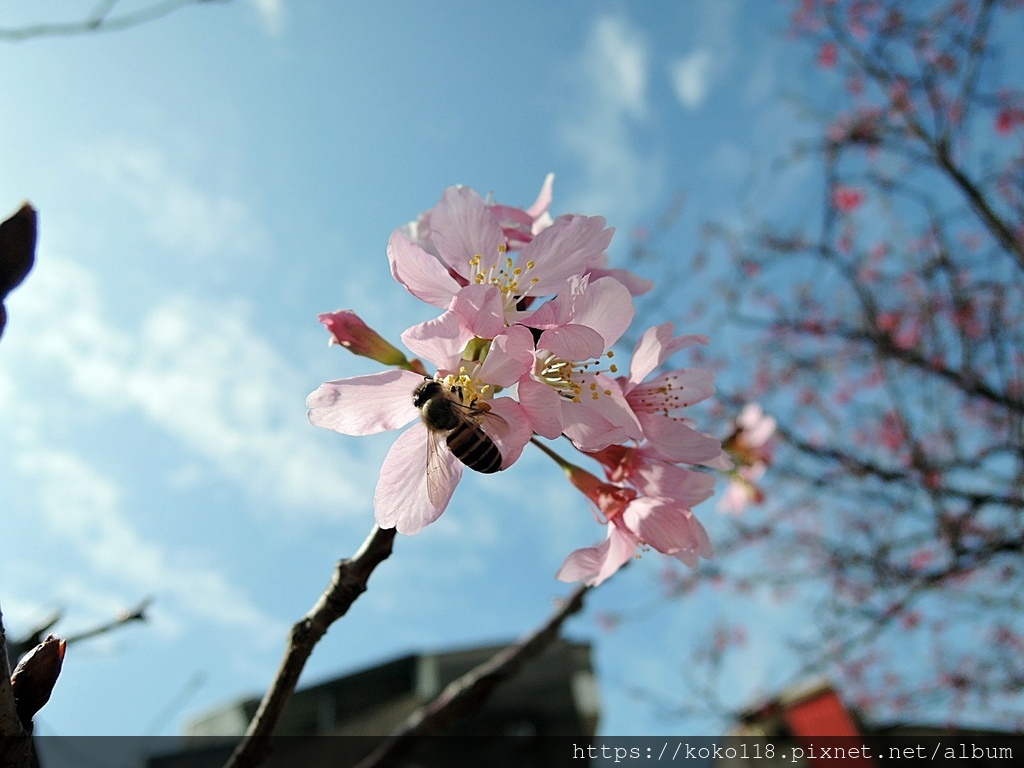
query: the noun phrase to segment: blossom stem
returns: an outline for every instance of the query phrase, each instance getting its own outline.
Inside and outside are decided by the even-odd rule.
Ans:
[[[542,443],[534,436],[530,441],[546,454],[562,468],[568,475],[575,471],[582,471],[582,468],[568,461]]]

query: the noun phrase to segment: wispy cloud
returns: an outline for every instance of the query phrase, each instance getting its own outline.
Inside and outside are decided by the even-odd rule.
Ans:
[[[707,92],[710,69],[711,55],[707,49],[697,49],[692,53],[675,61],[670,67],[670,76],[674,91],[679,100],[683,105],[692,109],[700,107]]]
[[[19,322],[24,323],[23,344],[12,338],[5,353],[25,359],[27,366],[56,370],[68,396],[110,411],[133,410],[176,439],[208,469],[228,478],[255,498],[275,500],[283,509],[332,514],[340,501],[360,497],[355,492],[362,484],[362,461],[354,456],[345,461],[326,448],[305,418],[303,377],[265,340],[253,331],[247,302],[222,300],[215,305],[180,295],[157,302],[132,329],[114,326],[103,314],[95,275],[77,264],[48,255],[19,302]]]
[[[601,213],[619,221],[632,219],[657,197],[661,190],[660,162],[643,143],[637,132],[648,116],[647,94],[650,63],[648,47],[640,31],[623,17],[603,16],[595,20],[585,47],[568,70],[572,73],[571,91],[578,97],[566,103],[567,112],[560,122],[559,136],[567,150],[578,159],[582,167],[577,192],[566,204],[569,209],[588,214]]]
[[[695,45],[690,52],[672,59],[668,64],[668,73],[674,93],[681,104],[690,109],[700,109],[714,86],[725,80],[736,56],[736,20],[738,6],[735,0],[705,0],[696,6]]]
[[[283,625],[256,607],[242,590],[231,584],[221,572],[196,562],[195,557],[183,552],[176,552],[143,537],[123,512],[121,490],[96,468],[75,454],[39,445],[36,449],[20,450],[14,461],[14,469],[33,480],[39,494],[37,509],[49,534],[72,543],[75,551],[83,560],[90,578],[116,583],[123,590],[130,588],[133,593],[157,595],[162,604],[157,613],[164,618],[157,625],[173,631],[179,629],[176,621],[168,619],[171,614],[195,618],[244,632],[246,637],[271,643],[283,632]],[[81,609],[80,595],[72,595]]]
[[[284,21],[284,4],[283,0],[249,0],[257,11],[267,33],[272,36],[280,34]]]
[[[78,167],[90,176],[92,186],[106,194],[118,208],[135,209],[138,213],[137,220],[158,245],[181,256],[199,258],[215,255],[219,258],[241,255],[249,256],[258,251],[269,238],[264,226],[253,216],[239,197],[226,190],[206,190],[174,163],[167,151],[144,142],[112,140],[80,151],[76,159]]]

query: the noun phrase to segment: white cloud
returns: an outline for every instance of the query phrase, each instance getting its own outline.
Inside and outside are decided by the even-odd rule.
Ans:
[[[685,106],[692,109],[700,107],[708,90],[711,59],[711,53],[706,49],[700,48],[689,55],[676,60],[670,67],[670,74],[673,88],[678,99]]]
[[[585,214],[603,214],[616,221],[628,220],[637,215],[661,193],[660,161],[645,146],[637,132],[649,114],[647,95],[650,56],[647,45],[639,31],[621,17],[602,16],[594,22],[587,44],[570,69],[572,81],[567,85],[576,98],[566,102],[567,113],[560,122],[559,133],[563,144],[583,164],[579,187],[584,190],[565,202],[565,208]]]
[[[272,36],[280,34],[284,21],[284,4],[283,0],[249,0],[257,11],[267,33]]]
[[[326,450],[317,431],[305,420],[304,398],[311,386],[274,348],[251,329],[248,305],[241,300],[206,303],[179,295],[155,304],[132,331],[110,325],[101,309],[97,282],[91,271],[47,254],[33,276],[32,284],[19,297],[18,313],[23,332],[7,341],[5,353],[59,374],[47,386],[69,388],[71,396],[112,411],[134,410],[175,438],[206,466],[236,483],[254,498],[270,498],[289,510],[299,508],[326,515],[341,507],[340,501],[361,498],[366,470],[360,459]],[[55,397],[66,398],[65,392],[55,390]],[[69,406],[61,399],[53,407]],[[55,323],[54,318],[74,319]]]
[[[646,45],[639,32],[622,19],[607,17],[597,18],[593,27],[588,47],[583,60],[585,69],[590,76],[591,84],[611,111],[629,115],[635,118],[642,118],[647,111],[646,96],[649,56]]]
[[[39,493],[39,510],[46,528],[51,534],[73,542],[76,551],[87,563],[91,579],[104,578],[136,593],[156,595],[161,606],[156,613],[163,617],[156,625],[173,632],[180,629],[164,605],[179,616],[186,615],[241,631],[261,644],[274,642],[283,632],[283,625],[254,606],[245,593],[233,585],[217,570],[197,563],[196,558],[185,553],[169,551],[142,537],[123,513],[120,488],[81,458],[68,452],[41,446],[33,450],[20,450],[14,462],[15,469],[34,480]],[[81,595],[94,591],[95,585],[84,591],[77,579],[61,589],[63,597],[73,597],[81,612]],[[110,618],[110,602],[101,599],[101,618]]]
[[[92,185],[111,196],[110,203],[118,208],[132,207],[139,212],[138,221],[148,229],[148,234],[162,247],[180,256],[198,258],[212,256],[251,255],[261,249],[269,237],[265,227],[251,215],[245,204],[229,191],[210,191],[203,189],[187,174],[179,169],[165,151],[143,144],[114,140],[80,152],[76,158],[78,166],[93,178]]]
[[[699,109],[714,86],[725,79],[733,65],[737,52],[736,38],[737,16],[740,5],[734,0],[705,0],[695,7],[695,31],[693,48],[688,54],[677,57],[668,64],[668,74],[674,93],[681,104],[690,109]]]

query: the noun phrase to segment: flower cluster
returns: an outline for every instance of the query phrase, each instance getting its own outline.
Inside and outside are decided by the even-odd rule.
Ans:
[[[481,472],[502,471],[515,462],[531,439],[562,466],[608,530],[605,543],[571,553],[557,576],[596,584],[608,577],[641,548],[648,546],[692,565],[711,554],[709,539],[690,508],[712,494],[713,476],[680,465],[721,462],[720,442],[696,430],[684,416],[685,408],[713,394],[712,374],[684,368],[658,373],[671,354],[708,339],[694,335],[675,336],[671,322],[650,328],[642,335],[624,372],[620,372],[613,348],[634,320],[633,298],[651,286],[631,272],[609,268],[606,250],[614,234],[602,217],[549,215],[553,177],[549,175],[535,203],[524,209],[495,204],[466,187],[449,187],[438,204],[416,221],[392,232],[387,249],[392,275],[412,295],[441,310],[439,315],[402,333],[403,345],[437,369],[430,378],[419,359],[409,360],[349,311],[320,315],[337,343],[395,369],[324,383],[306,399],[311,423],[350,435],[372,434],[409,425],[387,453],[375,494],[375,515],[379,526],[414,535],[442,515],[466,466]],[[555,454],[535,438],[565,438],[604,468],[604,481]]]
[[[724,453],[731,459],[712,466],[729,471],[730,481],[719,502],[719,510],[724,512],[741,513],[749,503],[760,504],[765,500],[764,492],[758,484],[772,462],[773,450],[771,439],[776,429],[776,420],[763,412],[762,407],[756,403],[747,403],[737,418],[732,432],[723,443]]]

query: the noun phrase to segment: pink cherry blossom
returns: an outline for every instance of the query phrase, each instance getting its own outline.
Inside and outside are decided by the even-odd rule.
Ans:
[[[687,507],[691,507],[709,498],[713,494],[715,479],[712,473],[689,470],[661,459],[649,445],[634,447],[623,445],[613,445],[591,455],[604,466],[606,476],[610,482],[628,484],[644,495],[671,498],[678,501]]]
[[[570,279],[563,290],[524,322],[538,332],[533,367],[529,377],[520,382],[519,397],[538,434],[551,439],[565,433],[580,450],[595,451],[622,440],[640,437],[640,425],[627,404],[617,384],[606,373],[618,371],[613,364],[605,371],[599,367],[598,361],[613,354],[609,350],[628,327],[634,312],[631,296],[626,288],[614,278],[606,277],[593,280],[585,276]]]
[[[501,227],[510,251],[517,251],[532,240],[537,233],[551,225],[552,221],[549,211],[553,198],[554,173],[548,173],[536,200],[529,208],[523,209],[485,201],[488,208]],[[432,224],[433,210],[421,214],[416,221],[411,222],[402,228],[409,240],[431,254],[439,256],[432,237]]]
[[[694,568],[700,557],[710,558],[712,551],[710,541],[702,525],[679,500],[657,497],[639,496],[636,490],[605,482],[578,467],[570,466],[567,470],[570,480],[591,501],[607,527],[606,540],[598,545],[577,550],[570,554],[556,575],[561,581],[579,581],[596,586],[612,575],[634,555],[638,546],[647,546],[677,559]]]
[[[763,412],[762,407],[756,403],[747,403],[737,418],[733,432],[724,442],[723,447],[736,464],[730,473],[730,482],[718,503],[719,511],[738,514],[750,503],[758,504],[764,502],[764,493],[758,484],[772,460],[772,446],[770,441],[776,429],[776,420]]]
[[[635,347],[628,377],[620,377],[617,382],[630,408],[641,426],[643,439],[665,460],[675,462],[701,463],[716,459],[722,451],[718,441],[697,431],[687,424],[682,415],[683,409],[714,394],[713,373],[697,369],[677,369],[646,379],[674,353],[693,344],[706,344],[708,340],[705,336],[691,335],[673,336],[674,325],[670,322],[649,328],[643,335]]]
[[[603,266],[603,256],[613,234],[602,217],[561,216],[525,243],[518,239],[513,244],[522,246],[515,256],[500,219],[475,191],[462,187],[450,187],[430,214],[430,251],[413,241],[405,230],[396,230],[389,241],[388,252],[393,276],[417,298],[444,309],[449,309],[453,299],[463,288],[474,286],[493,286],[498,289],[500,311],[492,313],[506,325],[512,325],[528,312],[520,307],[531,299],[555,294],[569,277],[586,274],[591,267]]]
[[[863,202],[865,197],[864,192],[860,189],[855,187],[843,185],[838,185],[833,189],[832,196],[832,204],[835,209],[842,213],[848,214],[854,212]]]

